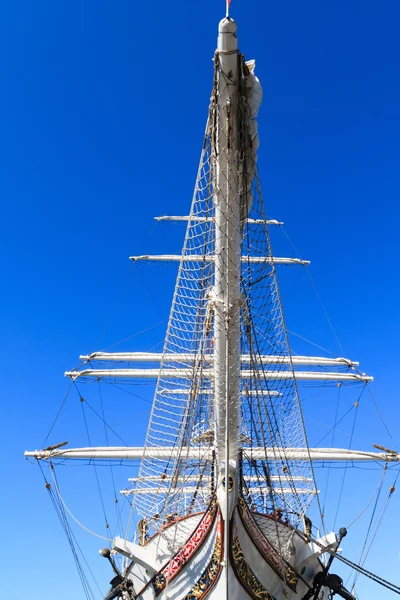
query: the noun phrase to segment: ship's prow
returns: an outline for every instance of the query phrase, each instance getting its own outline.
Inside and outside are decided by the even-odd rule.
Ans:
[[[140,546],[118,538],[114,540],[113,551],[120,553],[132,561],[124,574],[123,586],[119,581],[110,591],[105,600],[119,597],[123,590],[133,589],[135,598],[149,600],[158,597],[179,600],[197,600],[207,597],[220,600],[271,599],[277,600],[314,597],[317,574],[323,575],[323,568],[319,559],[324,552],[335,553],[339,541],[334,533],[314,542],[308,541],[306,535],[282,522],[278,511],[277,515],[265,515],[252,512],[241,496],[231,518],[228,557],[228,563],[224,559],[224,520],[216,498],[212,499],[205,512],[181,518],[172,516],[151,539],[143,539]],[[327,594],[329,590],[323,586],[319,589]],[[172,549],[177,549],[168,560]]]

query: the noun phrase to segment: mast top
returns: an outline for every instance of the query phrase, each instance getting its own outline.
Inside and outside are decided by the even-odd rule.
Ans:
[[[223,52],[235,52],[238,47],[236,32],[237,32],[237,26],[235,21],[229,17],[226,17],[219,22],[218,34],[218,51]]]

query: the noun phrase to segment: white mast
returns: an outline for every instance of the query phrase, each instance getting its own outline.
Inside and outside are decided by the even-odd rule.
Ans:
[[[240,249],[240,201],[238,175],[238,128],[237,117],[239,82],[239,60],[235,21],[225,17],[219,24],[218,49],[215,56],[217,85],[216,143],[214,149],[215,171],[214,196],[215,216],[215,280],[213,293],[214,311],[214,337],[215,441],[217,465],[220,475],[220,480],[218,485],[221,503],[224,507],[225,530],[227,530],[230,513],[228,502],[229,485],[223,485],[223,481],[228,482],[229,475],[234,478],[236,490],[236,472],[238,452],[240,379],[240,271],[241,264]]]
[[[214,378],[215,442],[218,476],[217,492],[224,520],[224,567],[226,598],[228,597],[229,549],[229,522],[237,494],[237,470],[240,404],[240,277],[241,259],[240,236],[240,200],[238,174],[238,127],[237,116],[239,89],[239,59],[235,21],[225,17],[219,24],[218,49],[215,55],[216,91],[217,96],[216,117],[216,143],[214,147],[215,173],[214,191],[215,221],[215,276],[213,293],[214,311]]]
[[[240,241],[240,199],[238,191],[237,115],[239,75],[238,62],[238,51],[235,21],[225,17],[219,25],[218,49],[215,57],[217,78],[217,125],[215,155],[216,181],[214,191],[215,217],[215,275],[214,296],[215,400],[216,454],[219,468],[223,460],[236,462],[238,451],[240,368]]]

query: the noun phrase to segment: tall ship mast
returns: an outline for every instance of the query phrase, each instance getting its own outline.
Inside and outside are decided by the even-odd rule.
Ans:
[[[82,367],[65,373],[74,383],[92,379],[100,381],[156,380],[155,394],[144,447],[103,447],[69,448],[62,444],[24,454],[52,465],[70,459],[119,461],[140,460],[139,473],[122,493],[131,500],[131,512],[140,518],[136,535],[118,536],[102,552],[115,573],[105,599],[222,600],[321,600],[335,595],[350,600],[356,599],[330,567],[347,530],[315,533],[307,513],[312,501],[318,502],[313,463],[319,461],[398,461],[400,456],[392,451],[364,452],[345,449],[309,448],[297,386],[303,380],[365,385],[373,379],[357,370],[358,364],[350,359],[292,355],[277,280],[277,265],[305,265],[301,259],[273,256],[268,229],[280,223],[266,219],[257,171],[257,117],[262,98],[261,84],[255,74],[255,61],[247,61],[239,51],[236,22],[228,16],[219,23],[217,50],[214,57],[214,78],[206,128],[190,215],[161,218],[188,222],[182,255],[132,256],[132,260],[176,261],[180,264],[162,353],[140,352],[95,352],[81,357]]]

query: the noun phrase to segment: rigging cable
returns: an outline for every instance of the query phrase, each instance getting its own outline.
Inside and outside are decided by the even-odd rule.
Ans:
[[[317,486],[313,464],[311,459],[307,436],[302,409],[300,403],[300,398],[296,380],[294,377],[294,387],[297,400],[301,423],[305,438],[305,442],[309,457],[309,464],[312,476],[315,491],[317,490]],[[273,270],[273,276],[275,281],[278,305],[279,305],[282,317],[284,334],[289,355],[291,358],[290,342],[282,305],[281,297],[275,267]],[[319,495],[316,493],[317,504],[323,530],[326,534],[324,517],[320,502]],[[266,232],[267,242],[272,261],[273,261],[273,257],[268,227],[266,227]],[[260,184],[256,173],[256,179],[259,192],[261,197]],[[294,374],[293,361],[291,359],[291,369]],[[265,213],[263,214],[265,221],[266,219]],[[286,236],[287,235],[284,229],[283,230]],[[308,275],[310,276],[307,270]]]
[[[349,451],[351,448],[356,423],[358,412],[358,408],[360,400],[362,395],[365,390],[367,384],[365,384],[355,404],[354,405],[356,409],[354,417],[349,446]],[[343,493],[345,481],[347,473],[347,467],[345,467],[342,480],[336,512],[333,527],[333,531],[335,528],[339,511],[341,501]]]
[[[332,436],[331,447],[333,448],[334,447],[334,443],[336,430],[336,425],[339,407],[340,399],[341,385],[339,382],[338,387],[338,392],[336,405],[334,422],[335,424],[333,428],[332,426]],[[325,491],[323,504],[322,509],[324,515],[325,513],[325,509],[328,491],[329,487],[329,483],[331,471],[330,468],[330,463],[328,466],[328,472]]]
[[[328,354],[334,356],[334,353],[327,349],[322,346],[319,345],[296,333],[295,332],[288,329],[287,328],[288,333],[295,336],[304,341],[317,348],[322,350]]]
[[[368,387],[368,391],[373,403],[376,410],[389,436],[393,442],[395,444],[395,443],[394,439],[385,421],[381,412],[373,395],[370,389]],[[396,444],[395,446],[394,444],[394,448],[396,451]]]
[[[94,595],[76,550],[77,547],[81,554],[88,570],[102,598],[103,595],[91,569],[84,555],[68,522],[65,512],[63,504],[57,491],[57,498],[53,492],[51,486],[46,477],[39,459],[37,462],[45,482],[45,486],[49,493],[52,504],[64,532],[67,538],[81,582],[87,600],[94,600]],[[50,462],[50,472],[54,482],[55,480],[54,466]],[[57,483],[55,482],[55,488],[58,489]]]
[[[107,427],[124,445],[124,446],[128,447],[128,445],[116,432],[104,419],[101,415],[99,415],[95,409],[91,406],[89,402],[85,399],[84,402],[87,407],[101,420],[104,426],[104,428],[107,432]],[[106,433],[107,445],[108,443],[108,437]],[[80,394],[81,402],[83,399],[81,395]]]
[[[44,448],[49,437],[55,425],[64,406],[72,387],[74,382],[72,380],[58,410],[50,428],[43,443],[42,444],[42,448]]]
[[[105,541],[110,542],[110,539],[106,537],[96,533],[89,529],[85,526],[75,517],[66,504],[64,500],[61,495],[55,475],[54,465],[51,464],[52,468],[50,472],[52,476],[53,481],[58,497],[61,503],[66,511],[75,522],[83,529],[87,532],[96,537]]]
[[[336,429],[337,425],[341,423],[354,408],[356,408],[355,403],[352,404],[352,405],[340,419],[336,422],[335,422],[333,426],[329,428],[329,431],[314,445],[317,447],[321,444],[324,439],[334,430]],[[313,421],[319,425],[323,425],[322,424],[315,421]],[[346,435],[352,435],[347,433]]]
[[[119,292],[117,296],[106,320],[102,330],[100,333],[94,346],[95,347],[99,345],[100,341],[104,335],[118,305],[121,299],[125,292],[127,284],[132,274],[133,270],[135,266],[135,263],[133,263],[130,268],[127,276],[120,287]]]
[[[117,524],[116,528],[119,527],[119,532],[122,537],[122,531],[123,531],[121,519],[121,512],[119,506],[115,483],[112,459],[109,462],[111,480],[113,489],[114,497],[114,501],[116,512]],[[105,416],[103,400],[100,384],[98,380],[98,388],[101,406],[102,416],[102,420],[104,424],[104,431],[107,447],[109,444],[108,433],[107,428],[107,424],[105,420]]]
[[[99,479],[95,462],[93,462],[93,467],[98,490],[101,504],[105,521],[105,526],[107,530],[109,530],[109,526],[107,517],[102,493]],[[74,382],[75,388],[79,396],[82,412],[84,422],[90,448],[92,446],[91,439],[88,426],[84,407],[85,401],[79,391],[75,381]],[[110,531],[108,541],[112,540],[111,539]]]
[[[374,542],[379,529],[381,525],[387,509],[390,500],[395,490],[396,483],[399,476],[399,471],[396,476],[395,480],[392,486],[390,487],[388,496],[379,516],[376,528],[371,540],[370,544],[362,561],[361,566],[363,567]],[[356,582],[358,578],[359,574],[356,574],[353,582],[352,589],[354,589]],[[366,545],[368,534],[367,535],[362,551],[360,558],[360,561]],[[386,468],[384,472],[386,472]]]
[[[166,320],[160,308],[155,299],[153,294],[144,277],[140,267],[139,266],[138,271],[138,272],[147,291],[157,310],[163,320],[165,324]]]
[[[326,309],[319,294],[315,284],[311,276],[310,271],[305,264],[306,271],[315,294],[318,301],[326,318],[333,335],[339,347],[342,354],[345,354],[337,334],[329,317]],[[283,226],[281,226],[281,229],[290,244],[296,253],[296,254],[300,259],[301,257],[296,247],[290,238]]]
[[[368,527],[366,534],[364,543],[361,552],[359,559],[359,563],[363,564],[362,563],[363,556],[371,530],[374,520],[375,515],[379,501],[380,495],[382,488],[384,476],[386,472],[387,468],[386,464],[384,467],[383,475],[381,479],[373,509]]]
[[[383,479],[385,475],[386,469],[384,469],[382,473],[382,475],[381,479],[378,484],[378,486],[376,489],[368,502],[361,512],[352,520],[350,524],[346,526],[347,531],[362,515],[363,515],[368,508],[378,492],[381,488],[383,481]]]
[[[348,559],[323,545],[323,544],[314,538],[313,543],[314,543],[326,552],[327,552],[343,563],[347,566],[353,569],[363,575],[369,578],[375,582],[400,595],[400,587],[393,583],[388,581],[381,577],[366,569],[362,566]]]
[[[132,339],[155,328],[165,323],[165,322],[166,321],[162,320],[144,329],[129,336],[102,349],[103,352],[107,351],[112,348]]]

